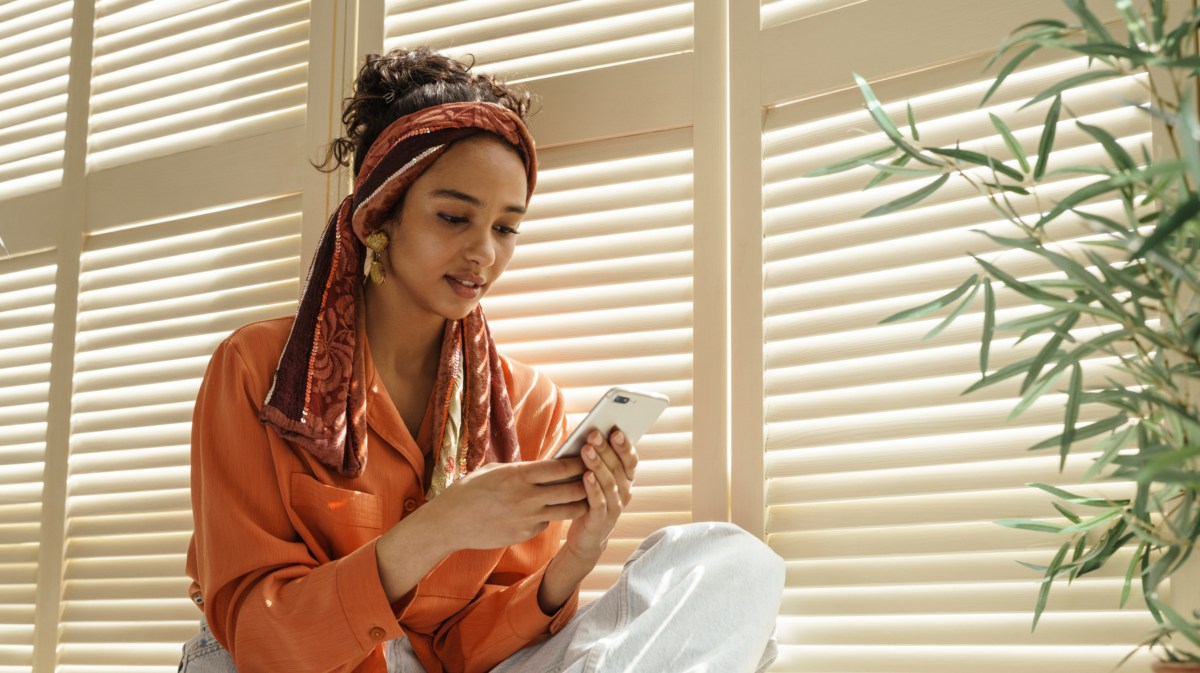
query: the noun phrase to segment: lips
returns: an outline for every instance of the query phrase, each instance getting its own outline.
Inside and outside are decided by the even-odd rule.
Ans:
[[[459,296],[465,299],[473,299],[478,297],[481,292],[483,283],[481,279],[478,281],[468,279],[457,276],[452,276],[446,275],[445,278],[452,291]]]
[[[456,274],[448,274],[446,277],[457,281],[467,287],[476,286],[481,286],[486,284],[486,280],[480,276],[470,273],[458,273]]]

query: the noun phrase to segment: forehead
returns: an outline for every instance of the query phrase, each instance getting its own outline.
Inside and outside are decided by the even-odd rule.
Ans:
[[[523,161],[518,151],[506,142],[489,134],[480,134],[456,142],[439,157],[414,184],[414,188],[422,188],[429,191],[451,187],[474,195],[486,202],[495,199],[503,200],[505,206],[510,202],[525,203],[528,183]]]

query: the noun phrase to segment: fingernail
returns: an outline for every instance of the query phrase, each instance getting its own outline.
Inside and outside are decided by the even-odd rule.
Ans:
[[[594,460],[597,456],[596,451],[590,446],[586,448],[586,456],[590,459]]]
[[[595,446],[599,446],[602,442],[602,437],[598,431],[593,431],[589,436],[589,443]]]
[[[625,437],[621,431],[616,431],[613,435],[613,439],[614,443],[619,444],[624,444],[625,440]]]

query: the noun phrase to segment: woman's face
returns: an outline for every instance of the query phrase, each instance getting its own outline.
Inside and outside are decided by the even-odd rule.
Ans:
[[[504,271],[513,254],[517,232],[525,212],[527,185],[525,170],[520,156],[502,141],[485,135],[476,135],[455,143],[413,183],[406,195],[399,216],[388,229],[390,243],[385,252],[387,281],[373,290],[392,293],[406,316],[431,315],[455,321],[470,313]]]

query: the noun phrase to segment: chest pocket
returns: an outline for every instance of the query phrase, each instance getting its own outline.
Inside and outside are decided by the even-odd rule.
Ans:
[[[314,548],[319,561],[323,562],[344,557],[379,535],[382,531],[383,512],[382,499],[377,495],[334,487],[319,482],[311,476],[303,473],[292,473],[291,478],[291,505],[303,524],[302,536]],[[321,559],[321,551],[327,558]]]

